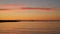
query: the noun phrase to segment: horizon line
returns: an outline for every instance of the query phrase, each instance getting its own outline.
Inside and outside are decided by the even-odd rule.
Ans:
[[[60,20],[0,20],[0,22],[42,22],[40,21],[45,22],[49,22],[47,21],[52,22],[56,21],[54,22],[59,21],[60,23]]]

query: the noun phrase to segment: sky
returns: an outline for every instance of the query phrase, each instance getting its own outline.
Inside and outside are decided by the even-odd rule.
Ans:
[[[0,19],[21,19],[21,20],[29,20],[29,19],[32,20],[33,19],[33,20],[60,20],[60,16],[59,15],[60,15],[60,0],[0,0],[0,9],[7,9],[7,10],[0,10],[0,15],[1,16]],[[37,9],[32,9],[32,8],[39,8],[38,10]],[[26,9],[28,8],[31,7],[31,9]],[[25,8],[25,9],[22,9],[22,8]],[[27,8],[24,7],[27,7]]]
[[[30,7],[35,7],[48,8],[60,8],[60,0],[0,0],[0,4],[19,4],[28,5]]]

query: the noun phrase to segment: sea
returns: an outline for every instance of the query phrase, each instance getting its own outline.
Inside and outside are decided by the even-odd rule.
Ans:
[[[30,21],[32,22],[28,21],[23,21],[19,22],[0,22],[0,34],[60,34],[60,21]]]

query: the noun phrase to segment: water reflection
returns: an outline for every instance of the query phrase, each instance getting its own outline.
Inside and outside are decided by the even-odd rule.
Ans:
[[[58,21],[41,21],[37,22],[37,21],[34,22],[30,21],[32,22],[28,22],[24,21],[26,22],[10,22],[0,23],[0,34],[60,34],[60,22]]]

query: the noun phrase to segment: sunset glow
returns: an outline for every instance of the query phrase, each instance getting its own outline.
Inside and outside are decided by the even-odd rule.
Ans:
[[[0,34],[60,34],[60,0],[0,0]]]
[[[25,8],[25,6],[21,6],[21,5],[2,5],[2,6],[0,5],[0,15],[1,17],[0,17],[1,20],[14,20],[14,19],[17,19],[17,20],[60,20],[60,18],[59,18],[60,16],[57,13],[59,13],[59,10],[55,8],[29,8],[29,7],[27,7]],[[58,12],[56,13],[56,12]]]

